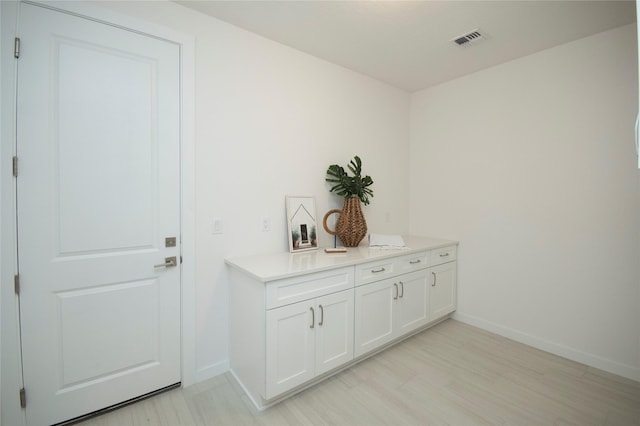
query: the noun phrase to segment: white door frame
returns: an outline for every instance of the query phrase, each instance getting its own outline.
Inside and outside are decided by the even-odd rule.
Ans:
[[[16,63],[13,57],[13,46],[18,16],[19,2],[5,0],[0,2],[1,35],[0,54],[0,92],[1,96],[0,141],[0,322],[2,333],[0,343],[2,350],[0,367],[1,425],[25,425],[25,411],[19,407],[19,390],[22,386],[18,301],[14,291],[14,276],[17,270],[16,205],[15,181],[12,175],[11,161],[16,151],[15,121]],[[32,3],[86,17],[180,44],[181,104],[181,227],[183,261],[182,268],[182,298],[181,305],[182,323],[181,336],[182,360],[181,372],[183,387],[196,383],[195,322],[195,166],[194,147],[195,41],[194,37],[159,25],[147,22],[89,4],[78,2],[60,2],[28,1]]]

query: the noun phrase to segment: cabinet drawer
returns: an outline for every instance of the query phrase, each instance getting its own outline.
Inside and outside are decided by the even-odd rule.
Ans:
[[[352,266],[333,270],[288,278],[267,283],[266,286],[266,309],[270,309],[344,290],[354,287],[354,271]]]
[[[457,258],[457,246],[448,246],[443,248],[435,249],[431,250],[430,261],[430,266],[433,266],[456,260]]]
[[[416,253],[408,255],[403,256],[396,259],[396,273],[404,273],[413,271],[423,269],[429,266],[429,261],[430,259],[428,250],[424,252]]]
[[[391,258],[383,260],[361,264],[356,266],[355,271],[355,284],[356,286],[377,281],[386,278],[399,274],[396,270],[396,259]]]

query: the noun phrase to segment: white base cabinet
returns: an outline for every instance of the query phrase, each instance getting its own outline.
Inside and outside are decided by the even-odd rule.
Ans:
[[[457,304],[457,248],[453,246],[431,250],[430,255],[430,267],[428,270],[431,279],[430,286],[429,302],[430,320],[435,320],[443,317],[455,311]]]
[[[349,249],[347,255],[332,255],[321,252],[289,253],[228,259],[231,280],[230,295],[230,370],[259,410],[277,402],[409,335],[441,320],[456,309],[456,242],[405,236],[409,250],[370,250],[366,248]]]
[[[425,325],[430,321],[429,312],[429,288],[427,271],[424,270],[401,275],[395,278],[386,279],[362,286],[356,287],[355,308],[355,328],[356,343],[355,356],[361,356],[402,336]]]
[[[429,290],[428,277],[426,271],[418,271],[398,277],[398,294],[395,300],[395,323],[397,331],[397,336],[402,336],[424,326],[430,321],[429,312]]]
[[[430,283],[429,304],[430,320],[434,320],[447,315],[455,311],[456,307],[456,262],[451,262],[432,267],[428,269],[430,276]]]
[[[353,359],[353,288],[311,300],[268,310],[266,316],[266,400],[279,395]]]
[[[356,301],[355,314],[356,318],[355,327],[355,355],[359,356],[385,344],[393,340],[394,336],[394,302],[393,300],[394,288],[392,280],[388,280],[379,281],[356,289]]]

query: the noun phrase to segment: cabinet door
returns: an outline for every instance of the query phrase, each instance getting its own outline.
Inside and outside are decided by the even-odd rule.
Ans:
[[[456,276],[457,262],[450,262],[444,264],[432,267],[428,269],[430,277],[430,320],[434,320],[442,317],[456,310]]]
[[[268,310],[266,316],[266,399],[272,398],[309,380],[314,377],[315,339],[315,332],[317,314],[313,301],[305,301],[294,304]]]
[[[402,275],[397,277],[399,289],[399,293],[395,309],[395,325],[398,337],[425,325],[429,322],[429,282],[427,270],[422,270]]]
[[[343,364],[353,359],[354,349],[354,290],[352,289],[325,296],[316,299],[316,349],[315,374],[319,375]]]
[[[355,356],[359,356],[368,352],[390,341],[394,338],[393,320],[393,313],[395,300],[398,288],[393,279],[388,279],[355,288]]]

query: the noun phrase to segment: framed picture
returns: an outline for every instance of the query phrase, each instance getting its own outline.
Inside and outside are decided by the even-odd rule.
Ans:
[[[317,229],[315,199],[311,196],[286,196],[286,208],[288,231],[289,251],[294,252],[317,249],[318,245],[317,240]]]

